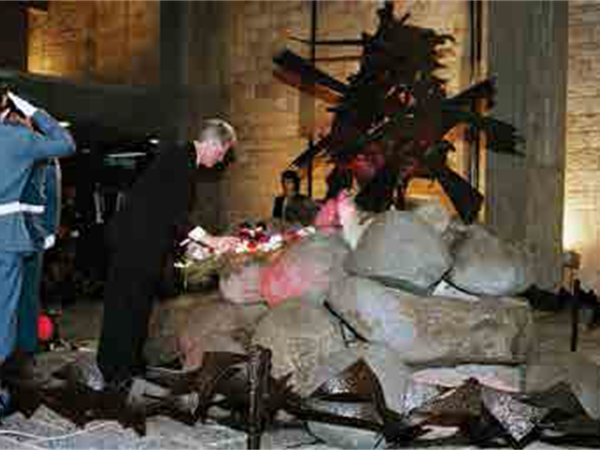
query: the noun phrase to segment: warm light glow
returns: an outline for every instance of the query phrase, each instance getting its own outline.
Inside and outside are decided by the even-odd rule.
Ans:
[[[565,251],[581,251],[585,246],[583,218],[575,209],[570,211],[566,211],[563,226],[563,246]]]
[[[69,128],[71,125],[72,124],[68,121],[60,121],[59,124],[61,126],[64,128]]]

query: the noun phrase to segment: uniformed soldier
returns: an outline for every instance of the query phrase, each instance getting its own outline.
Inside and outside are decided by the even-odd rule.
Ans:
[[[17,336],[17,311],[22,289],[25,257],[35,251],[34,239],[25,217],[26,213],[44,214],[44,206],[35,204],[28,204],[23,201],[24,192],[36,162],[72,154],[75,150],[75,144],[69,133],[54,119],[48,114],[11,92],[5,90],[0,97],[0,366],[4,363],[14,350]],[[19,124],[12,124],[6,119],[12,109],[18,111],[31,120],[42,133],[37,133]],[[7,392],[0,389],[0,416],[7,407]]]
[[[34,167],[22,201],[28,204],[44,206],[45,210],[43,214],[25,213],[26,224],[31,233],[35,251],[25,257],[24,264],[23,286],[18,308],[17,334],[15,349],[26,359],[38,351],[38,337],[37,326],[40,308],[40,290],[43,266],[44,252],[52,247],[55,242],[60,219],[61,193],[61,175],[59,162],[57,157],[49,160],[37,162]]]

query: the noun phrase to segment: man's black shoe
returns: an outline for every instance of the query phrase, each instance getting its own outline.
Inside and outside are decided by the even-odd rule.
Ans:
[[[96,363],[95,354],[86,352],[82,352],[78,358],[62,367],[52,374],[54,376],[75,385],[84,385],[95,391],[102,391],[105,387],[105,382],[102,374]]]

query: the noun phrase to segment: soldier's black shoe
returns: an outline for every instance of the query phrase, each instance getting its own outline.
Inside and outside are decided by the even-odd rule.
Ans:
[[[8,389],[0,385],[0,420],[13,414],[16,410],[13,403],[11,395]]]

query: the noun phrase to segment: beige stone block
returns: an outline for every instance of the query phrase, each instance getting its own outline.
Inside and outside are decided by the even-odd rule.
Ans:
[[[255,15],[260,14],[261,2],[258,0],[251,0],[253,1],[243,2],[246,4],[241,8],[239,8],[243,11],[243,15],[247,17]]]
[[[573,135],[578,132],[589,131],[596,129],[598,122],[600,118],[600,110],[597,114],[592,113],[588,113],[576,114],[574,112],[570,112],[575,108],[571,108],[569,112],[567,119],[567,123],[569,135],[569,139]]]

